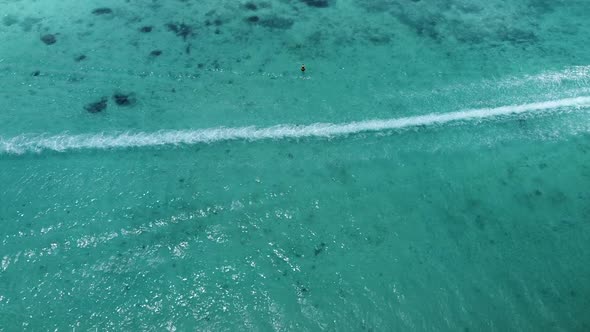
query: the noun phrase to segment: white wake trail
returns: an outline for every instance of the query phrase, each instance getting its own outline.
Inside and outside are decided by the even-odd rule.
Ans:
[[[22,135],[11,138],[0,137],[0,154],[20,154],[29,152],[56,151],[61,152],[70,150],[151,147],[166,145],[185,145],[235,140],[294,139],[312,137],[334,137],[366,132],[375,132],[419,126],[424,126],[449,123],[450,122],[478,120],[537,111],[548,111],[566,108],[590,106],[590,96],[578,97],[518,105],[514,105],[492,108],[473,109],[447,113],[388,119],[370,120],[338,124],[326,123],[318,123],[307,125],[279,125],[265,128],[251,127],[225,128],[215,128],[191,130],[169,130],[150,133],[92,134],[86,134],[74,135],[64,134],[52,136],[36,135]]]

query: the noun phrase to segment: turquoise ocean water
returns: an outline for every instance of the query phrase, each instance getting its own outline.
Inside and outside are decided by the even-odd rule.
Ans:
[[[589,331],[590,323],[590,2],[580,0],[268,0],[264,1],[194,0],[60,1],[0,0],[0,331],[190,331]]]

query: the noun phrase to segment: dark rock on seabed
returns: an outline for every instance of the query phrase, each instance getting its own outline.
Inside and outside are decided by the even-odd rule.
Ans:
[[[259,22],[259,24],[265,27],[276,29],[280,29],[284,30],[289,29],[293,26],[294,22],[292,19],[285,18],[276,16],[271,16],[263,19]]]
[[[258,9],[256,8],[258,8],[256,4],[251,2],[247,2],[244,6],[247,10],[251,10],[254,11]]]
[[[246,22],[247,21],[251,23],[255,23],[260,21],[260,18],[259,17],[254,15],[255,16],[250,16],[246,18]]]
[[[317,256],[324,251],[324,250],[326,246],[326,245],[323,241],[320,245],[314,248],[314,255]]]
[[[325,8],[330,6],[330,1],[328,0],[299,0],[302,2],[311,7],[321,8]]]
[[[96,15],[100,15],[111,14],[113,13],[112,9],[105,7],[101,7],[103,8],[97,8],[92,11],[93,14]]]
[[[97,113],[101,112],[107,108],[107,99],[106,97],[102,97],[100,101],[95,102],[87,104],[84,108],[84,109],[90,113]]]
[[[134,93],[126,94],[118,92],[113,95],[113,99],[117,105],[122,106],[132,106],[136,103],[136,99]]]
[[[184,23],[167,23],[166,26],[168,30],[174,32],[177,36],[182,37],[184,41],[185,40],[193,33],[193,28],[190,26]]]
[[[55,35],[53,34],[46,34],[40,37],[41,41],[43,42],[47,45],[51,45],[56,43],[57,41],[57,39]]]
[[[2,21],[5,26],[11,26],[16,23],[18,23],[18,20],[15,16],[11,15],[7,15],[3,17]]]

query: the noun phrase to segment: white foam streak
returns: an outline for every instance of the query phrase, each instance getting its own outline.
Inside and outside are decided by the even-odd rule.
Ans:
[[[152,147],[166,145],[185,145],[235,140],[293,139],[311,137],[334,137],[366,132],[375,132],[419,126],[442,124],[459,121],[471,121],[536,111],[556,110],[566,108],[590,106],[590,97],[577,97],[550,101],[490,108],[475,109],[439,114],[433,114],[393,119],[370,120],[340,124],[322,123],[307,125],[281,125],[263,128],[252,127],[230,128],[217,128],[193,130],[184,130],[162,131],[151,133],[125,133],[113,135],[106,134],[39,136],[23,135],[8,139],[0,138],[0,153],[22,154],[27,152],[60,151],[87,149],[108,149],[142,147]]]

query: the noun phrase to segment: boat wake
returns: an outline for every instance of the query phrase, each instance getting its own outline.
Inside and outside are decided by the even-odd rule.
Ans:
[[[377,132],[423,126],[440,125],[453,122],[461,122],[482,120],[525,113],[555,111],[574,108],[584,108],[590,106],[590,96],[579,97],[532,103],[491,108],[472,109],[440,114],[432,114],[400,118],[369,120],[339,124],[327,123],[317,123],[306,125],[279,125],[262,128],[253,126],[249,127],[227,128],[223,127],[191,130],[166,130],[148,133],[143,132],[111,134],[104,133],[96,134],[81,134],[77,135],[63,134],[50,136],[44,135],[22,135],[10,138],[0,137],[0,154],[20,154],[34,152],[53,151],[62,152],[71,150],[94,149],[118,149],[172,145],[187,145],[234,140],[246,140],[251,141],[271,139],[330,138],[366,132]]]

